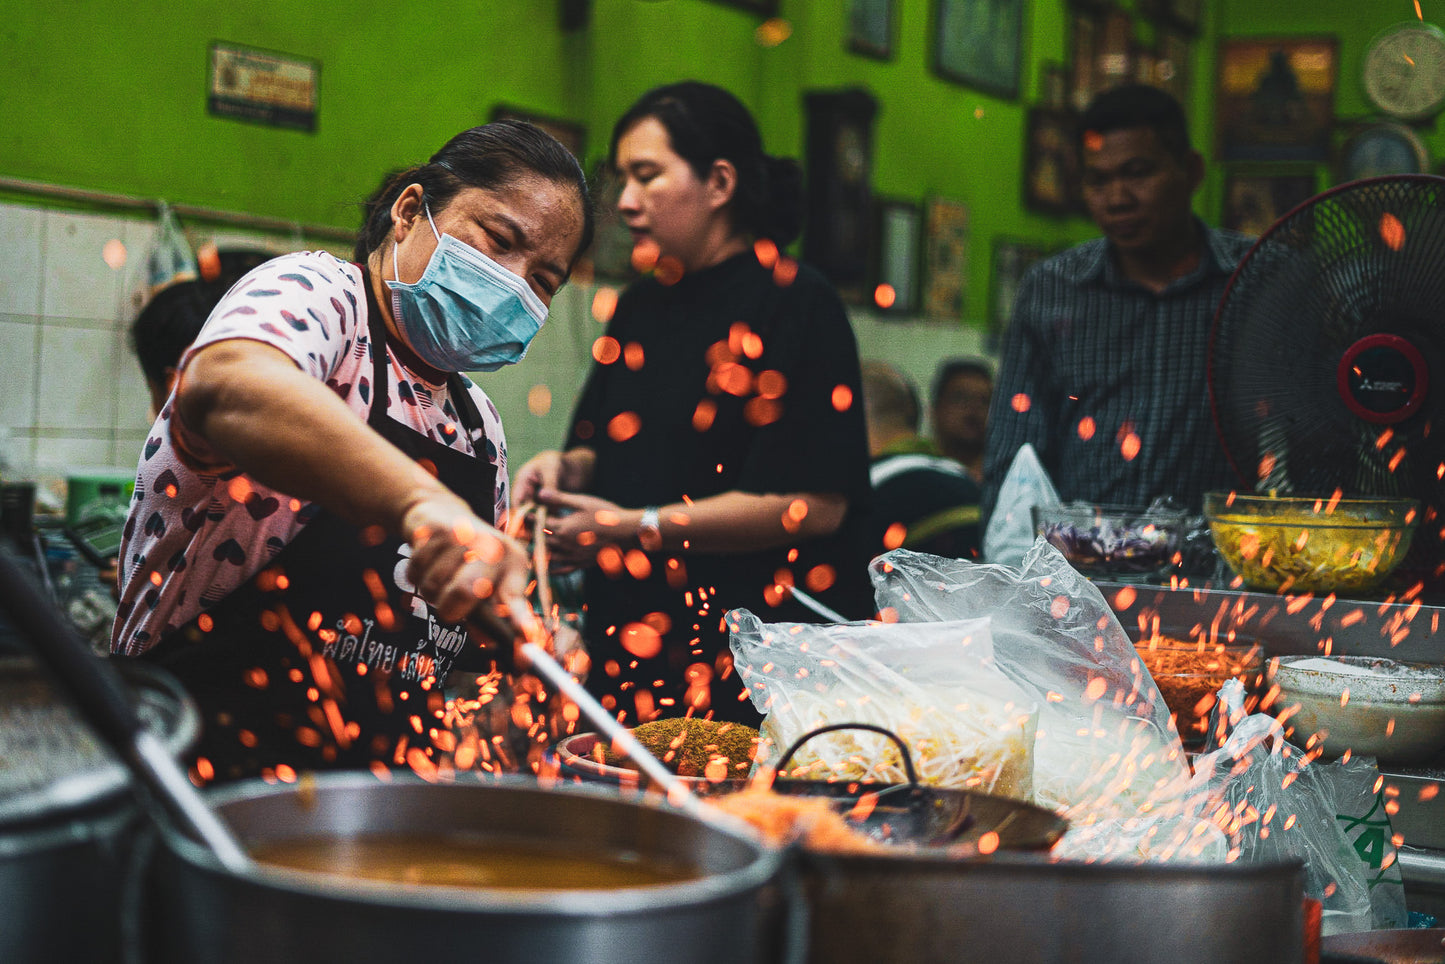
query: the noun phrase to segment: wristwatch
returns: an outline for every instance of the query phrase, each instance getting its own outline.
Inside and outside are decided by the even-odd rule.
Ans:
[[[650,506],[645,508],[640,519],[638,529],[638,542],[645,551],[659,551],[662,547],[662,535],[660,529],[660,511],[658,506]]]

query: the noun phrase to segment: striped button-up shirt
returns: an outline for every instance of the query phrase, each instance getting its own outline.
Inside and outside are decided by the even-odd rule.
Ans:
[[[1198,511],[1205,491],[1237,485],[1219,443],[1211,416],[1207,383],[1208,344],[1213,317],[1230,275],[1252,242],[1241,234],[1204,228],[1206,243],[1198,268],[1157,294],[1123,276],[1103,239],[1086,242],[1031,268],[1023,278],[1005,339],[990,414],[985,463],[984,515],[991,513],[1002,480],[1021,445],[1032,443],[1063,500],[1143,507],[1159,496],[1170,495]]]

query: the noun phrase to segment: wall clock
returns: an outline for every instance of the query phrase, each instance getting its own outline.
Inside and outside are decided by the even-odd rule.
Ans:
[[[1429,169],[1429,157],[1428,150],[1418,134],[1407,125],[1391,122],[1382,122],[1364,125],[1347,139],[1341,149],[1339,165],[1339,180],[1345,182],[1370,177],[1398,174],[1426,173]]]
[[[1401,120],[1417,120],[1433,116],[1445,106],[1445,33],[1433,25],[1421,22],[1405,22],[1387,29],[1372,40],[1365,54],[1363,65],[1363,80],[1366,96],[1379,111]]]

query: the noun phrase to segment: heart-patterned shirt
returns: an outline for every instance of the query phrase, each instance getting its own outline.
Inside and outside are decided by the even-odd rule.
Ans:
[[[318,510],[315,505],[269,488],[231,466],[216,463],[204,441],[171,417],[173,400],[167,400],[142,450],[120,558],[121,595],[111,651],[136,656],[229,595],[279,553]],[[371,407],[373,368],[363,276],[359,267],[324,252],[303,252],[279,257],[251,271],[221,299],[187,356],[205,345],[236,338],[261,341],[286,353],[301,369],[329,386],[364,421]],[[495,518],[505,527],[509,497],[504,436],[498,410],[478,387],[468,381],[469,390],[484,421],[484,452],[475,451],[470,433],[457,430],[458,416],[446,386],[426,382],[388,350],[388,415],[411,429],[469,455],[486,457],[496,468]]]

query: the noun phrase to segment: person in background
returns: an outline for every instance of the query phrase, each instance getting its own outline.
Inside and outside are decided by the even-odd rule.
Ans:
[[[550,522],[547,543],[558,569],[584,566],[585,640],[593,662],[587,688],[626,724],[688,714],[754,724],[761,721],[733,667],[723,615],[744,606],[766,621],[817,621],[786,587],[793,584],[850,618],[871,615],[872,605],[859,527],[870,491],[856,343],[839,296],[817,272],[778,253],[800,230],[802,196],[798,165],[766,155],[753,117],[731,93],[705,83],[683,82],[651,90],[632,106],[613,128],[610,158],[623,184],[617,208],[635,238],[634,261],[649,273],[624,291],[594,352],[596,360],[576,407],[565,450],[541,453],[517,477],[517,501],[535,500],[565,515]]]
[[[173,388],[182,355],[195,340],[214,307],[232,286],[245,274],[274,257],[273,253],[249,249],[218,250],[214,265],[214,276],[179,281],[166,286],[149,299],[130,326],[130,342],[146,381],[152,404],[150,416],[153,421]]]
[[[921,414],[918,394],[909,380],[893,366],[875,360],[862,363],[863,393],[870,451],[873,498],[867,544],[873,556],[898,547],[950,558],[976,558],[980,549],[979,508],[980,488],[959,462],[938,455],[936,446],[918,434]]]
[[[963,465],[976,482],[982,482],[986,432],[993,386],[993,374],[988,364],[980,359],[956,358],[947,360],[939,365],[934,378],[931,397],[931,422],[934,440],[941,454]]]
[[[1241,234],[1209,228],[1192,213],[1191,200],[1203,177],[1203,159],[1191,146],[1183,110],[1174,98],[1153,86],[1130,85],[1103,92],[1084,110],[1079,123],[1083,199],[1102,236],[1033,266],[1023,277],[1005,340],[992,404],[985,459],[984,515],[987,520],[1013,458],[1023,444],[1031,443],[1063,500],[1143,507],[1165,495],[1198,512],[1204,491],[1231,486],[1233,476],[1213,428],[1206,376],[1209,333],[1229,277],[1252,242]]]
[[[526,551],[499,531],[508,511],[506,452],[499,414],[481,390],[458,372],[491,370],[520,360],[592,233],[586,177],[567,149],[531,124],[503,121],[461,132],[425,163],[390,177],[369,201],[352,264],[320,251],[284,255],[252,271],[224,297],[181,364],[179,378],[144,447],[121,555],[122,596],[111,645],[113,655],[150,659],[174,673],[200,705],[204,725],[193,773],[201,781],[339,767],[425,766],[442,698],[439,684],[459,655],[478,645],[477,637],[524,640],[538,629],[524,595],[530,575]]]

